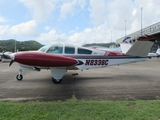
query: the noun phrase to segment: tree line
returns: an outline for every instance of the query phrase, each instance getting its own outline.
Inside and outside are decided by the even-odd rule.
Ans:
[[[34,40],[22,41],[16,41],[13,39],[9,39],[11,40],[0,40],[0,52],[5,51],[3,50],[8,51],[15,52],[15,47],[16,45],[16,50],[20,51],[24,51],[37,50],[44,45],[42,45],[42,44]]]

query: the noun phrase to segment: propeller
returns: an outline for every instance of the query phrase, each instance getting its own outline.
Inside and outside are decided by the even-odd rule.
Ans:
[[[11,60],[9,66],[11,66],[14,61],[15,55],[14,57],[14,53],[10,55]]]
[[[11,66],[14,61],[15,60],[11,60],[9,66]]]
[[[1,58],[4,58],[4,55],[5,51],[2,51],[1,54]]]
[[[2,54],[6,53],[5,52],[5,51],[6,50],[2,51]]]

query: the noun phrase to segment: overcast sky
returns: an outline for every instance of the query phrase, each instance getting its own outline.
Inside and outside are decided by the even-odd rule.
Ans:
[[[141,7],[143,7],[142,13],[143,19],[143,27],[145,27],[160,21],[160,0],[0,0],[0,40],[15,39],[19,41],[31,40],[35,40],[43,44],[47,45],[53,43],[66,43],[80,45],[84,43],[99,43],[115,41],[125,35],[125,19],[126,21],[126,34],[132,33],[141,29]]]

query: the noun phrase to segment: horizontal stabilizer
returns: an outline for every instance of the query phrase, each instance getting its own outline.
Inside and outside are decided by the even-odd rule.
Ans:
[[[155,41],[155,38],[151,36],[145,35],[146,36],[142,36],[138,38],[134,45],[130,48],[126,54],[127,55],[136,56],[143,57],[147,57],[148,53],[149,53],[151,48],[153,45]]]

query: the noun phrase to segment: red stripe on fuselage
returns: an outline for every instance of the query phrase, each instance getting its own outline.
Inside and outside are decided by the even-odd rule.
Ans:
[[[125,56],[127,55],[121,52],[118,52],[106,51],[105,56]]]
[[[15,54],[15,58],[14,61],[15,61],[22,64],[34,66],[52,67],[65,67],[74,65],[78,63],[77,60],[76,60],[73,58],[57,55],[44,53],[40,52],[21,52],[23,53],[19,53]]]

